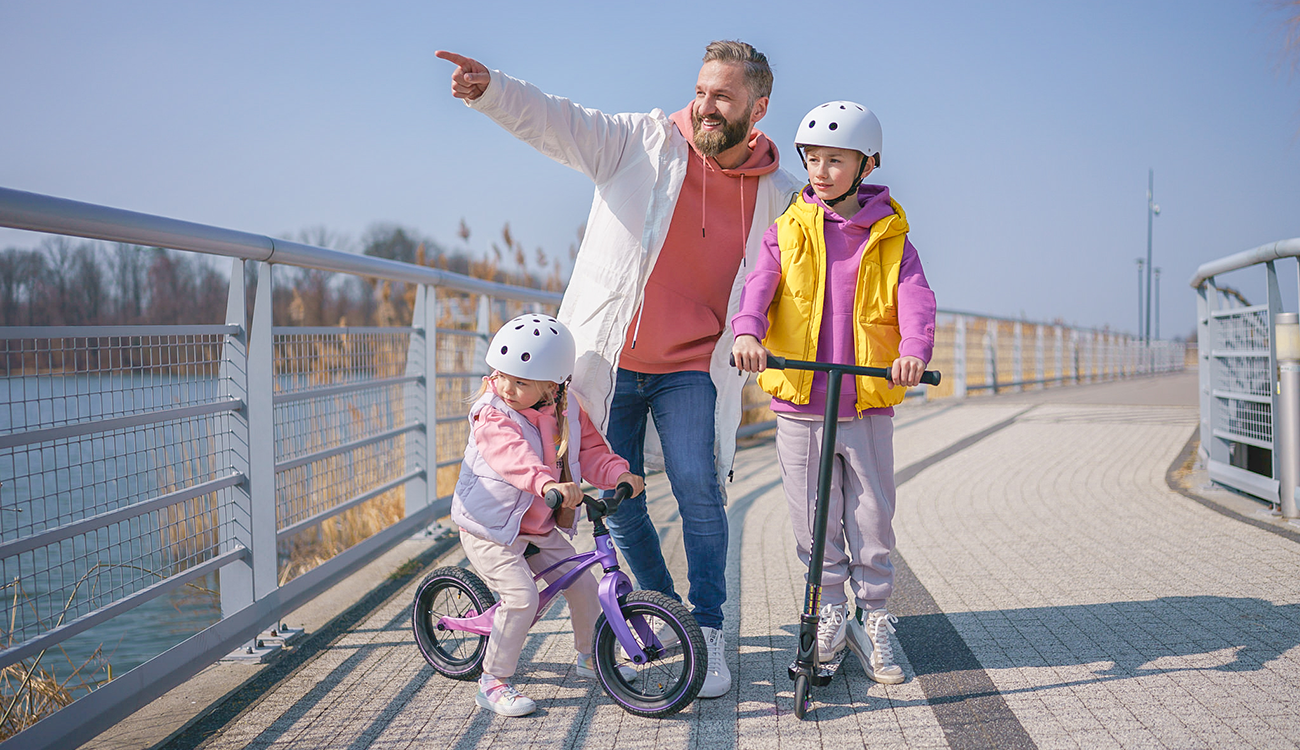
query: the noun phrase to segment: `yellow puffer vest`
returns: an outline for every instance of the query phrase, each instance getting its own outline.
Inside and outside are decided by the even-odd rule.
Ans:
[[[781,280],[768,313],[769,329],[763,344],[776,356],[815,362],[825,294],[826,254],[824,239],[824,211],[820,205],[806,202],[801,193],[776,222],[781,256]],[[856,365],[888,368],[899,355],[900,335],[897,306],[898,279],[908,226],[903,209],[891,198],[890,203],[895,213],[874,223],[861,259],[855,293],[853,337]],[[808,404],[814,372],[768,369],[759,375],[758,382],[765,392],[792,404]],[[856,410],[893,406],[903,400],[905,388],[890,389],[882,378],[856,377]]]

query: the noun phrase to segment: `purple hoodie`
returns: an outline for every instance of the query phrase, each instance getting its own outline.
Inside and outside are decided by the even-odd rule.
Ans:
[[[863,250],[875,222],[894,213],[886,186],[860,185],[858,196],[863,206],[852,219],[846,221],[816,197],[811,187],[804,187],[803,198],[821,206],[825,212],[824,228],[828,275],[817,350],[817,361],[850,364],[855,362],[852,325],[854,293]],[[918,255],[910,240],[905,240],[898,285],[898,316],[901,335],[900,356],[914,356],[928,363],[933,353],[936,309],[935,296],[929,287]],[[735,336],[751,334],[762,341],[768,330],[767,312],[774,298],[781,276],[780,251],[775,224],[766,231],[759,257],[744,283],[738,312],[731,321]],[[815,372],[808,405],[797,405],[773,397],[771,409],[775,412],[823,416],[825,408],[827,374]],[[856,392],[846,385],[841,392],[839,414],[842,419],[856,415]],[[894,415],[891,407],[864,410],[864,414]]]

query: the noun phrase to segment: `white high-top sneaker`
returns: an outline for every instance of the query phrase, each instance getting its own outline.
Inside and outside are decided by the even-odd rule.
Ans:
[[[867,674],[872,680],[886,684],[897,684],[903,682],[905,677],[902,668],[893,663],[892,646],[889,634],[895,632],[892,623],[898,620],[884,608],[878,608],[866,614],[864,623],[859,620],[862,615],[862,610],[858,610],[858,615],[850,619],[846,640],[848,646],[859,658]]]
[[[725,645],[723,633],[721,629],[702,627],[707,646],[708,662],[708,671],[698,696],[702,698],[712,698],[719,697],[727,693],[731,689],[732,677],[725,659]]]

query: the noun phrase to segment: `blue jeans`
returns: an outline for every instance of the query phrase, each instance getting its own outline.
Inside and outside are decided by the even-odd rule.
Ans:
[[[606,436],[613,450],[629,462],[631,472],[643,476],[647,416],[652,417],[663,448],[666,472],[678,505],[688,569],[689,597],[699,626],[720,629],[723,622],[722,605],[726,598],[725,572],[728,538],[727,519],[714,457],[716,390],[708,373],[695,371],[660,374],[643,374],[619,368]],[[662,554],[658,533],[647,512],[645,493],[625,501],[607,523],[612,537],[642,589],[658,591],[679,600]]]

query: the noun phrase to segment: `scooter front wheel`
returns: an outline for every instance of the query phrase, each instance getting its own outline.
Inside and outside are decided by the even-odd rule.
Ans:
[[[707,648],[701,629],[684,605],[657,591],[633,591],[620,600],[622,617],[648,657],[648,662],[638,665],[628,660],[619,646],[617,637],[603,613],[596,623],[594,659],[598,679],[606,693],[625,710],[635,715],[655,718],[667,716],[679,711],[696,698],[707,673]],[[655,633],[655,640],[667,641],[672,645],[656,649],[641,638],[641,633]],[[627,679],[622,670],[636,670],[634,679]]]
[[[800,674],[795,678],[794,691],[794,712],[797,718],[803,719],[811,705],[811,698],[809,694],[809,680],[807,674]]]

